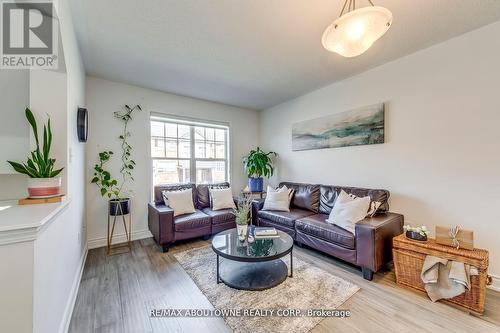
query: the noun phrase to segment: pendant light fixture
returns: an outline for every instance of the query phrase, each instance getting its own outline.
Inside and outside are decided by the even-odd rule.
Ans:
[[[346,0],[339,16],[324,32],[322,38],[322,43],[325,48],[331,52],[335,52],[345,57],[354,57],[363,53],[371,47],[373,43],[385,34],[392,24],[392,14],[388,9],[379,6],[375,6],[371,0],[367,0],[371,6],[356,9],[356,0]]]

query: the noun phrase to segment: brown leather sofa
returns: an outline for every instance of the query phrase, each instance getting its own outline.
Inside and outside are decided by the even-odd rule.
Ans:
[[[235,227],[235,218],[230,209],[218,210],[215,211],[211,209],[210,204],[209,188],[228,188],[230,183],[218,183],[220,184],[202,185],[187,184],[175,185],[163,185],[155,186],[154,191],[154,202],[148,205],[148,225],[156,243],[161,247],[163,252],[166,252],[171,244],[179,240],[201,237],[206,237],[218,232]],[[174,217],[174,211],[169,207],[164,204],[162,193],[163,190],[171,191],[188,189],[191,188],[193,193],[193,201],[196,211],[193,213],[181,215]]]
[[[252,217],[254,225],[271,226],[286,232],[301,246],[303,244],[343,260],[361,267],[364,278],[370,281],[373,277],[373,273],[379,270],[384,263],[389,262],[392,258],[392,238],[402,233],[404,219],[403,215],[389,212],[388,198],[390,194],[385,190],[344,187],[324,185],[283,182],[280,186],[284,185],[295,190],[290,206],[290,212],[262,211],[264,200],[254,200],[252,210]],[[361,197],[369,195],[373,201],[378,201],[382,203],[375,216],[356,223],[355,234],[325,221],[329,215],[341,190]]]

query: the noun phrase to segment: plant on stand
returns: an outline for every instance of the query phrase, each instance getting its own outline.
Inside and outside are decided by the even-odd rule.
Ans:
[[[123,111],[114,112],[114,117],[122,121],[123,125],[122,133],[118,137],[121,143],[121,165],[120,169],[121,179],[120,181],[112,177],[110,171],[106,170],[105,166],[110,160],[113,155],[113,151],[104,151],[99,153],[99,163],[95,164],[94,169],[94,175],[91,182],[95,184],[99,189],[101,196],[109,200],[109,216],[115,216],[113,223],[111,233],[109,233],[109,224],[108,227],[108,253],[111,245],[116,216],[123,216],[130,213],[130,197],[131,191],[126,189],[127,184],[133,180],[132,172],[135,167],[136,163],[131,157],[132,147],[128,140],[131,135],[128,129],[128,124],[134,112],[143,110],[139,105],[132,107],[125,105]],[[128,231],[125,223],[125,219],[123,218],[124,225],[128,240],[130,243],[130,218],[129,225]]]
[[[25,115],[31,127],[36,144],[36,149],[30,153],[26,163],[21,163],[10,161],[6,161],[12,166],[16,172],[29,176],[28,183],[28,192],[30,198],[44,198],[58,196],[60,195],[61,179],[59,175],[63,168],[53,170],[56,160],[50,157],[50,153],[52,142],[52,131],[49,117],[47,124],[43,128],[43,142],[41,148],[38,136],[38,129],[35,117],[30,109],[26,107]]]
[[[263,192],[263,176],[268,178],[272,176],[274,172],[273,162],[272,157],[276,157],[278,153],[272,152],[265,153],[258,146],[256,150],[251,150],[248,156],[244,157],[243,163],[249,179],[248,186],[250,192]]]

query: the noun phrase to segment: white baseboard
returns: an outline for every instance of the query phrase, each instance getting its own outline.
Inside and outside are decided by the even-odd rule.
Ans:
[[[95,238],[88,241],[87,245],[88,249],[92,249],[102,247],[107,245],[107,238],[105,237],[98,237],[100,238]],[[142,239],[152,237],[152,235],[148,229],[144,230],[136,231],[132,231],[131,237],[133,241],[134,240]],[[126,235],[127,234],[124,233],[120,234],[115,234],[113,237],[113,244],[115,244],[122,243],[126,241]]]
[[[492,278],[492,284],[488,286],[488,288],[495,291],[500,292],[500,276],[492,275],[490,273],[490,275]]]
[[[70,297],[68,299],[64,312],[63,318],[60,325],[58,333],[64,333],[68,332],[69,327],[71,320],[72,315],[78,293],[81,280],[84,269],[87,256],[88,252],[88,248],[85,244],[84,252],[80,260],[79,267],[77,274],[76,274],[72,285]]]

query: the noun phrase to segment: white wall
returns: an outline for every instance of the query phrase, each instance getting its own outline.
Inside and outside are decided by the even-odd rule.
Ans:
[[[28,153],[29,143],[29,131],[24,112],[25,108],[29,106],[30,78],[29,70],[0,69],[0,113],[2,120],[0,123],[0,176],[4,177],[0,179],[7,179],[2,174],[11,174],[16,173],[6,160],[17,161],[24,159]]]
[[[0,200],[10,200],[23,198],[28,196],[27,188],[27,176],[20,174],[0,174]]]
[[[60,32],[66,68],[66,98],[62,114],[50,114],[56,111],[49,109],[44,111],[53,117],[64,120],[56,130],[60,133],[64,133],[61,139],[54,143],[54,149],[65,165],[65,183],[64,187],[70,202],[65,212],[54,221],[42,239],[38,240],[35,246],[37,263],[34,274],[34,319],[33,328],[35,332],[63,332],[67,330],[76,296],[80,276],[86,254],[86,238],[84,204],[85,191],[84,178],[85,151],[84,144],[78,142],[76,131],[76,114],[78,106],[85,106],[85,74],[76,39],[67,1],[58,1],[56,5],[60,26]],[[47,98],[54,97],[50,94]]]
[[[29,70],[0,69],[0,115],[2,120],[0,124],[0,200],[13,199],[20,198],[27,195],[26,187],[27,183],[27,176],[16,174],[12,167],[7,162],[7,160],[20,161],[25,159],[29,150],[29,130],[24,111],[29,104],[30,81]]]
[[[66,138],[67,134],[67,84],[65,72],[57,72],[45,70],[30,70],[30,108],[34,115],[37,121],[39,140],[41,140],[43,133],[43,127],[47,122],[50,117],[53,140],[53,144],[50,153],[51,157],[56,159],[55,169],[64,168],[60,175],[62,179],[62,190],[65,194],[67,186],[67,153],[67,142]],[[36,149],[35,137],[31,135],[31,150]],[[26,161],[26,155],[20,161]],[[42,140],[39,144],[42,145]]]
[[[131,135],[130,142],[133,147],[132,155],[137,163],[134,175],[135,180],[130,188],[134,191],[133,206],[133,231],[136,238],[150,236],[147,225],[147,203],[150,202],[152,192],[149,126],[149,117],[151,112],[230,123],[231,138],[231,181],[234,192],[237,193],[246,186],[247,180],[242,167],[242,159],[250,149],[257,146],[259,133],[258,120],[258,112],[197,99],[190,98],[114,82],[92,77],[87,77],[87,101],[90,122],[89,129],[89,140],[87,144],[87,218],[89,247],[105,246],[106,228],[106,200],[101,198],[95,185],[89,184],[93,171],[93,166],[98,160],[98,152],[111,149],[116,155],[109,164],[115,178],[119,176],[119,159],[120,149],[118,137],[122,131],[121,122],[113,117],[113,112],[121,109],[124,104],[132,105],[141,104],[143,111],[135,114],[133,119],[129,124]],[[123,228],[119,228],[117,234],[123,234]],[[119,242],[124,238],[117,238]]]
[[[463,228],[474,230],[475,246],[490,249],[490,272],[500,277],[500,253],[498,211],[500,180],[500,145],[498,125],[500,121],[500,100],[498,96],[500,84],[500,22],[498,22],[371,70],[346,80],[328,86],[264,111],[261,116],[261,139],[264,149],[279,152],[278,174],[272,181],[284,180],[328,184],[385,188],[391,191],[391,210],[404,214],[407,223],[429,226],[433,230],[435,225],[459,225]],[[386,124],[386,144],[293,152],[291,148],[291,127],[293,123],[376,103],[387,101]]]

